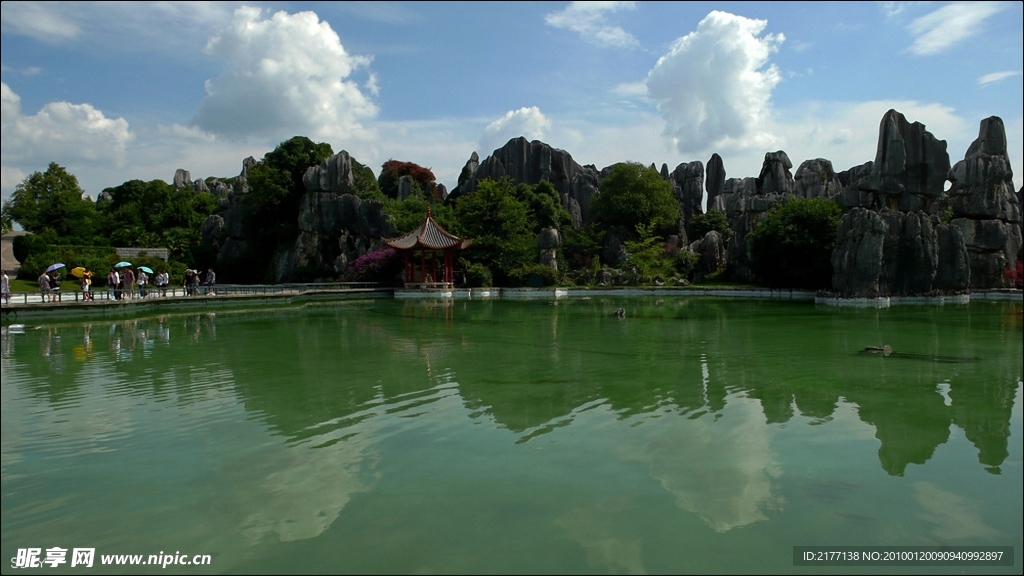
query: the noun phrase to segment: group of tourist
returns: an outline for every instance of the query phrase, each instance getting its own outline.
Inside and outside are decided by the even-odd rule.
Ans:
[[[200,271],[193,269],[189,269],[185,271],[183,288],[185,288],[186,295],[193,296],[199,294],[200,280]],[[206,287],[206,295],[216,295],[215,291],[216,275],[213,268],[209,268],[207,272],[205,281],[201,284]]]
[[[38,279],[38,283],[43,303],[50,302],[55,302],[58,297],[61,285],[61,280],[59,270],[55,270],[51,272],[43,272]]]
[[[108,299],[116,301],[142,299],[149,297],[151,283],[160,297],[167,297],[170,285],[170,275],[166,269],[161,269],[151,278],[141,266],[137,271],[129,267],[112,267],[107,275]],[[202,293],[215,296],[216,274],[211,266],[206,272],[205,279],[201,279],[201,273],[195,269],[186,269],[183,285],[185,295],[194,296]],[[58,302],[61,285],[61,275],[59,270],[41,273],[37,280],[42,303]],[[74,270],[73,274],[79,277],[83,302],[96,301],[92,289],[94,274],[91,270],[85,268],[80,270]],[[0,299],[5,305],[10,304],[12,294],[10,279],[5,269],[0,277]],[[201,287],[205,288],[205,292],[201,292]]]

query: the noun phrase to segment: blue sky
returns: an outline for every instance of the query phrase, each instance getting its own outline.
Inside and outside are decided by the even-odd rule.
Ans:
[[[5,200],[23,178],[55,161],[72,171],[89,195],[134,178],[171,180],[176,168],[188,169],[193,177],[236,176],[246,155],[258,158],[289,137],[301,134],[348,152],[376,171],[390,158],[428,166],[450,190],[473,150],[483,156],[520,134],[568,151],[580,163],[602,167],[621,161],[676,165],[721,154],[728,177],[756,176],[766,151],[785,150],[796,165],[809,158],[827,158],[838,172],[873,159],[881,116],[893,107],[946,141],[952,164],[961,159],[984,117],[999,116],[1005,121],[1016,188],[1024,176],[1024,11],[1020,2],[920,3],[745,2],[413,3],[2,2],[2,15],[2,193]]]

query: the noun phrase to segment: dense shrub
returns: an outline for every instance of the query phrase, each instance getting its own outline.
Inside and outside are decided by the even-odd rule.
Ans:
[[[699,240],[704,237],[707,233],[714,230],[720,233],[724,241],[728,242],[734,234],[724,213],[718,210],[710,210],[705,214],[697,215],[691,218],[688,224],[688,234],[690,242]]]
[[[478,263],[473,263],[465,267],[465,281],[467,286],[472,287],[491,287],[493,284],[493,276],[491,270],[485,265]]]
[[[831,256],[842,211],[836,202],[826,199],[799,199],[791,198],[783,204],[775,206],[768,211],[764,220],[758,223],[748,238],[751,250],[753,271],[767,286],[778,287],[816,289],[830,288],[832,275]]]
[[[402,258],[397,250],[387,247],[364,254],[352,262],[346,275],[346,279],[350,281],[381,282],[391,283],[402,269]]]
[[[542,286],[553,286],[559,283],[560,277],[557,271],[549,266],[538,264],[529,264],[516,269],[510,275],[513,284],[520,286],[525,286],[530,285],[535,281],[539,281]]]

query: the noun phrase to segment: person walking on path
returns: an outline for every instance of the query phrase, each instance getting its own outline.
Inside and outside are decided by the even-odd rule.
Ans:
[[[167,297],[167,290],[169,282],[169,276],[166,270],[160,270],[157,275],[155,281],[158,290],[161,297]]]
[[[38,283],[40,290],[42,301],[44,304],[48,301],[52,301],[50,279],[48,273],[44,272],[38,277]]]
[[[10,280],[6,270],[2,270],[2,276],[0,276],[0,298],[3,298],[4,304],[9,305],[11,297]]]
[[[206,278],[207,292],[208,295],[216,295],[215,290],[216,274],[211,266],[208,270]]]
[[[139,288],[139,294],[140,298],[145,298],[147,294],[147,290],[148,276],[143,270],[140,270],[136,282]]]
[[[83,301],[93,301],[94,299],[90,289],[92,282],[92,272],[87,269],[83,272],[81,279],[81,283],[83,294]]]
[[[108,300],[116,300],[119,298],[118,293],[118,287],[120,280],[118,273],[115,268],[111,268],[107,275],[108,293]]]
[[[61,280],[59,272],[54,271],[51,276],[51,301],[58,301],[60,298],[60,294]]]
[[[136,278],[134,273],[131,268],[126,268],[124,274],[124,287],[126,291],[126,295],[128,299],[133,299],[135,294],[135,282]]]

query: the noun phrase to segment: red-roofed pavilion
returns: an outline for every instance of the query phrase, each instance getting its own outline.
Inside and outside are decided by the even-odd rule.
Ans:
[[[404,265],[404,280],[407,285],[419,282],[425,285],[441,285],[445,287],[452,287],[454,282],[454,259],[457,251],[467,248],[473,243],[474,239],[462,239],[451,234],[442,228],[433,218],[429,206],[426,217],[415,230],[398,237],[383,239],[384,243],[402,253]],[[438,251],[443,253],[441,281],[437,281],[438,274]],[[416,250],[419,252],[420,266],[417,280],[414,258]],[[427,271],[427,255],[429,253],[433,271],[431,276]]]

